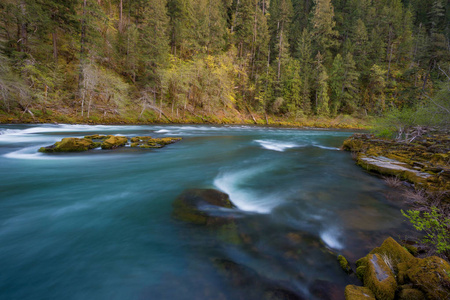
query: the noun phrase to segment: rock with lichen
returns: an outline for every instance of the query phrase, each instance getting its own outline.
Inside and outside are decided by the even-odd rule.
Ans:
[[[373,293],[369,288],[360,286],[352,285],[347,285],[345,289],[345,299],[348,300],[374,300],[376,299],[374,294]]]
[[[110,135],[105,139],[101,145],[101,148],[104,149],[115,149],[119,147],[125,146],[128,141],[128,138],[124,136],[116,136]]]
[[[154,138],[150,136],[137,136],[131,138],[131,147],[145,148],[161,148],[167,145],[180,141],[183,138],[176,137]]]
[[[342,149],[354,152],[354,156],[358,165],[370,171],[384,175],[396,176],[400,178],[408,181],[422,188],[433,190],[450,190],[450,137],[443,134],[424,137],[411,143],[399,142],[386,139],[377,138],[372,135],[364,134],[356,134],[344,141]]]
[[[57,142],[53,145],[45,147],[40,147],[39,152],[49,153],[60,152],[81,152],[96,148],[101,144],[95,143],[91,139],[79,138],[63,138],[61,141]]]
[[[405,300],[426,299],[450,299],[450,266],[448,262],[436,256],[429,257],[421,259],[415,257],[393,239],[389,238],[385,240],[381,246],[374,249],[366,256],[360,259],[356,262],[357,268],[356,272],[358,277],[363,281],[364,287],[370,289],[373,293],[376,299],[388,300],[399,299]],[[347,293],[347,289],[352,290],[353,286],[347,286],[346,291],[346,299],[365,299],[363,298],[358,298],[352,294]]]
[[[399,266],[399,280],[406,284],[407,283],[412,284],[417,289],[421,291],[425,294],[427,299],[450,299],[450,264],[441,258],[436,256],[432,256],[422,259],[416,258],[408,263],[403,264]]]

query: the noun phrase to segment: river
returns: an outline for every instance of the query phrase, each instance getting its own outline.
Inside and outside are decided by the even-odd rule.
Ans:
[[[274,297],[278,291],[287,291],[301,299],[343,299],[344,285],[358,281],[341,270],[335,256],[343,254],[353,261],[363,256],[390,235],[397,237],[410,231],[400,213],[400,204],[388,196],[391,190],[381,179],[366,172],[354,164],[350,153],[338,150],[344,139],[353,133],[344,131],[285,129],[245,126],[164,126],[14,125],[0,125],[0,299],[260,299]],[[183,190],[191,188],[215,188],[228,194],[235,205],[237,226],[217,229],[189,224],[172,218],[172,202]],[[84,153],[66,154],[46,154],[36,152],[40,147],[50,145],[64,137],[80,137],[95,133],[132,136],[183,137],[182,141],[157,150],[126,148],[114,150],[93,150]]]

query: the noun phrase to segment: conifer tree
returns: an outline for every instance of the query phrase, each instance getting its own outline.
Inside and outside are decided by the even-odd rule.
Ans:
[[[331,63],[332,55],[330,51],[338,45],[338,33],[335,29],[336,23],[334,19],[334,8],[330,0],[315,0],[315,5],[314,12],[312,20],[312,33],[313,39],[316,45],[317,50],[321,52],[325,59],[325,63]]]

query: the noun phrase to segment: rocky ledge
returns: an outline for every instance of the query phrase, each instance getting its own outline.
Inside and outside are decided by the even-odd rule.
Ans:
[[[100,147],[105,150],[117,149],[117,148],[125,146],[128,144],[132,147],[136,147],[148,149],[151,148],[161,148],[167,145],[180,141],[182,138],[177,137],[153,138],[149,136],[139,137],[133,137],[106,135],[94,134],[96,135],[90,135],[83,138],[74,138],[72,137],[64,138],[60,141],[50,146],[40,148],[39,152],[49,153],[60,152],[81,152]]]
[[[450,190],[450,136],[437,134],[426,137],[416,140],[412,143],[397,142],[393,140],[381,139],[369,134],[356,134],[344,141],[342,149],[354,152],[357,164],[368,170],[384,175],[396,176],[412,183],[417,187],[435,191],[439,190],[444,191]]]
[[[363,282],[364,286],[347,285],[345,291],[346,300],[368,299],[375,299],[391,300],[398,299],[407,300],[432,299],[450,299],[450,265],[444,260],[436,256],[427,257],[422,259],[415,257],[392,238],[387,238],[380,247],[374,249],[366,256],[360,259],[356,263],[356,273],[359,279]]]

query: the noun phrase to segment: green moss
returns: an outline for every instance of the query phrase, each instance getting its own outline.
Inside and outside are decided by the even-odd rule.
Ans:
[[[54,152],[80,152],[89,150],[98,147],[98,144],[94,143],[91,139],[78,138],[64,138],[60,141],[51,146],[45,147],[40,147],[39,152],[51,153]]]
[[[426,299],[425,295],[420,290],[408,287],[401,290],[398,294],[398,299],[401,300],[421,300]]]
[[[383,256],[387,256],[391,261],[394,268],[397,272],[398,268],[397,267],[398,263],[407,262],[414,258],[407,250],[395,241],[392,237],[388,237],[383,243],[380,247],[374,248],[369,254],[379,254]]]
[[[109,136],[104,135],[96,134],[92,135],[89,135],[84,137],[84,138],[94,140],[100,140],[105,139]]]
[[[366,271],[366,266],[359,266],[358,268],[357,266],[356,273],[357,277],[362,281],[364,280],[364,275]]]
[[[352,271],[352,270],[347,260],[344,256],[340,255],[339,254],[338,259],[339,263],[342,269],[347,273],[351,273]]]
[[[414,286],[424,292],[428,300],[429,299],[449,299],[450,295],[450,279],[448,275],[450,272],[450,266],[448,262],[436,256],[433,256],[422,259],[417,259],[409,265],[409,269],[404,272],[406,279],[410,281]]]
[[[375,295],[378,300],[393,300],[395,297],[395,292],[397,288],[397,283],[394,276],[392,272],[380,255],[376,254],[368,254],[368,266],[364,275],[364,286],[368,287]]]
[[[366,287],[357,286],[353,285],[347,285],[345,289],[345,299],[348,300],[360,300],[362,299],[367,300],[376,300],[375,296],[371,290]]]
[[[110,135],[104,140],[101,146],[102,149],[114,149],[125,145],[128,141],[127,137],[123,136],[112,136]]]

